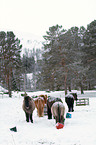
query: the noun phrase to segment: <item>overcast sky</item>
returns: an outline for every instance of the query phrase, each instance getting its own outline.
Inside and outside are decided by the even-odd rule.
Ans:
[[[22,32],[26,32],[31,33],[37,35],[41,37],[46,34],[46,31],[48,31],[50,27],[57,24],[62,25],[64,29],[68,29],[74,26],[78,26],[78,27],[82,26],[86,27],[87,25],[88,24],[94,20],[96,20],[96,0],[0,0],[0,31],[13,31],[14,33],[17,31]]]

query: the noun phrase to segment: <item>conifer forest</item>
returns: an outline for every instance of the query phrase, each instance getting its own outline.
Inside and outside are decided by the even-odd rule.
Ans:
[[[20,40],[15,36],[14,32],[10,31],[5,32],[3,31],[0,32],[0,85],[4,87],[8,90],[9,96],[10,98],[11,96],[11,92],[14,91],[36,91],[41,90],[50,91],[61,90],[65,90],[65,94],[67,94],[67,90],[71,91],[72,90],[76,89],[77,90],[81,90],[81,94],[85,90],[89,90],[96,89],[96,19],[89,24],[88,24],[86,29],[82,25],[80,28],[76,27],[71,27],[71,28],[67,30],[61,25],[57,25],[49,27],[49,29],[44,36],[41,36],[45,39],[42,43],[42,49],[37,47],[36,51],[33,47],[29,52],[27,48],[26,49],[23,55],[21,57],[21,52],[23,48],[23,44],[21,44]]]

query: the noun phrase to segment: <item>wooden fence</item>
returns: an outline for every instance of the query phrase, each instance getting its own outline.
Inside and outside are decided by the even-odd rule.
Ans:
[[[82,99],[78,99],[76,102],[76,106],[89,105],[89,98],[80,98]]]

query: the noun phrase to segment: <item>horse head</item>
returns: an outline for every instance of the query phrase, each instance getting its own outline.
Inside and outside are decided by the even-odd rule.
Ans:
[[[30,104],[31,98],[29,96],[25,96],[24,98],[25,104],[26,109],[29,109],[30,108]]]
[[[73,95],[75,101],[76,100],[77,101],[78,100],[77,95],[77,93],[69,93]]]

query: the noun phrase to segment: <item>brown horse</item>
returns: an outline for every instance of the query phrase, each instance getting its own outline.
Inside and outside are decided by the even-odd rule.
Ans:
[[[56,124],[58,122],[64,124],[64,120],[65,108],[64,104],[60,102],[55,102],[55,104],[54,102],[51,108],[51,110],[52,114],[56,121]]]
[[[35,102],[35,106],[37,109],[37,113],[39,117],[43,117],[44,115],[44,111],[45,101],[43,97],[37,97],[34,102]]]

